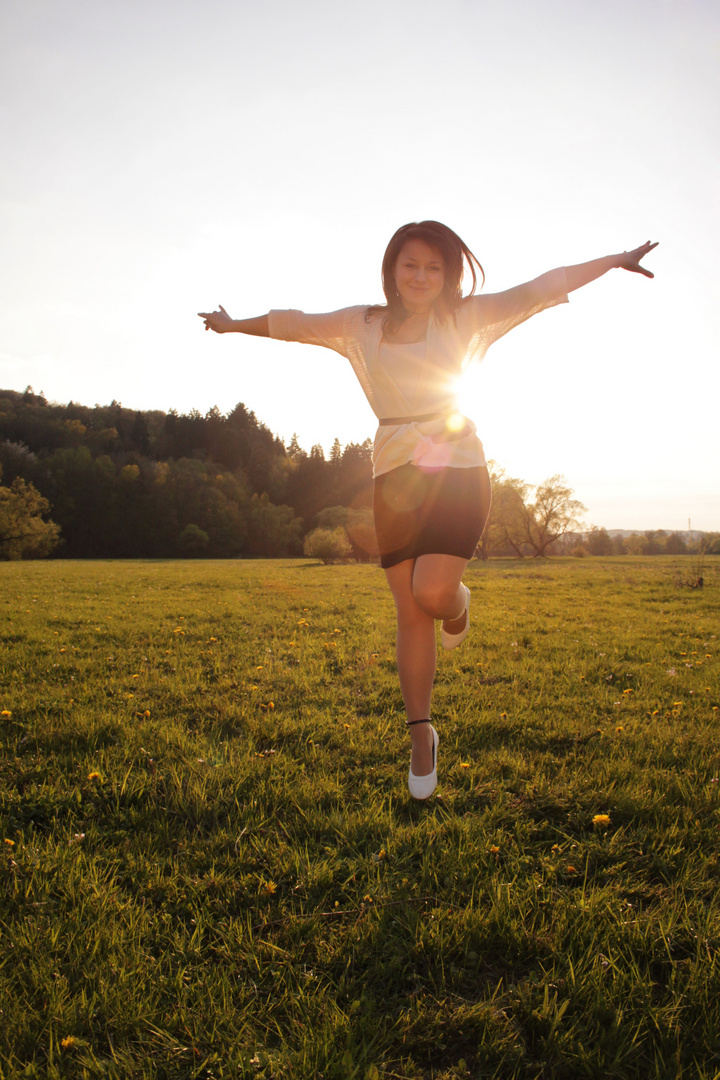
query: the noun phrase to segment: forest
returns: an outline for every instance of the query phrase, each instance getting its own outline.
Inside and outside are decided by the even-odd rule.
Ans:
[[[319,444],[306,453],[294,436],[287,446],[241,402],[225,416],[215,407],[205,414],[131,410],[115,400],[105,406],[52,403],[29,387],[23,392],[0,389],[0,559],[52,556],[61,558],[278,557],[317,554],[327,562],[338,556],[363,561],[376,559],[372,512],[372,441],[342,445],[337,437],[328,458]],[[533,488],[490,463],[494,494],[491,518],[477,553],[478,557],[544,555],[571,551],[576,554],[679,554],[691,549],[680,534],[660,532],[612,537],[603,528],[580,532],[584,508],[559,475]],[[704,550],[720,550],[720,535],[705,534]]]

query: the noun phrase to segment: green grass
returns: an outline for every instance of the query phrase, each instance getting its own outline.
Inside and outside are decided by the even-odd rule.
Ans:
[[[394,660],[394,616],[381,570],[370,566],[323,567],[303,561],[19,563],[0,568],[0,1077],[217,1078],[444,1078],[711,1078],[720,1076],[720,712],[720,559],[707,559],[704,591],[680,586],[692,560],[653,558],[473,563],[466,578],[473,591],[473,632],[461,650],[439,656],[434,715],[440,734],[440,786],[426,805],[411,801],[406,786],[409,750]]]

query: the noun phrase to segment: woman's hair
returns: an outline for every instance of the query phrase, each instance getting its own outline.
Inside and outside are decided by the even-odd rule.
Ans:
[[[383,321],[383,330],[395,331],[409,315],[403,305],[395,284],[395,267],[402,248],[408,241],[419,240],[438,250],[442,256],[444,271],[444,285],[442,294],[436,303],[436,311],[441,321],[452,315],[463,299],[462,286],[465,262],[472,277],[472,286],[467,295],[474,295],[477,285],[476,267],[480,272],[484,285],[485,277],[481,264],[458,235],[446,226],[436,221],[429,220],[416,223],[409,223],[398,229],[389,242],[382,262],[382,286],[388,305],[374,305],[368,308],[367,316],[382,311],[387,313]]]

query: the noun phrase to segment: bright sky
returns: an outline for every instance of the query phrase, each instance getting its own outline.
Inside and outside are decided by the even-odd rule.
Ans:
[[[115,398],[131,409],[231,410],[240,400],[286,442],[296,431],[301,444],[360,441],[374,433],[373,417],[346,361],[325,349],[205,332],[195,313],[222,304],[237,318],[289,306],[315,312],[382,299],[379,272],[384,247],[399,224],[430,217],[454,227],[485,265],[488,291],[500,290],[549,269],[660,240],[647,262],[655,281],[617,270],[517,329],[491,349],[466,394],[465,408],[476,421],[488,456],[529,484],[562,472],[588,510],[585,523],[622,528],[720,529],[717,175],[719,9],[714,0],[415,0],[369,0],[365,3],[285,0],[5,0],[0,11],[0,127],[4,157],[0,180],[0,387],[22,390],[29,384],[55,402],[106,403]]]

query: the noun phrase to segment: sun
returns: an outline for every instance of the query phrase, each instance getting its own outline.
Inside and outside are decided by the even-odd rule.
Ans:
[[[455,380],[453,391],[458,410],[461,414],[466,415],[471,419],[475,419],[482,396],[480,381],[481,377],[481,369],[479,364],[470,364]]]

